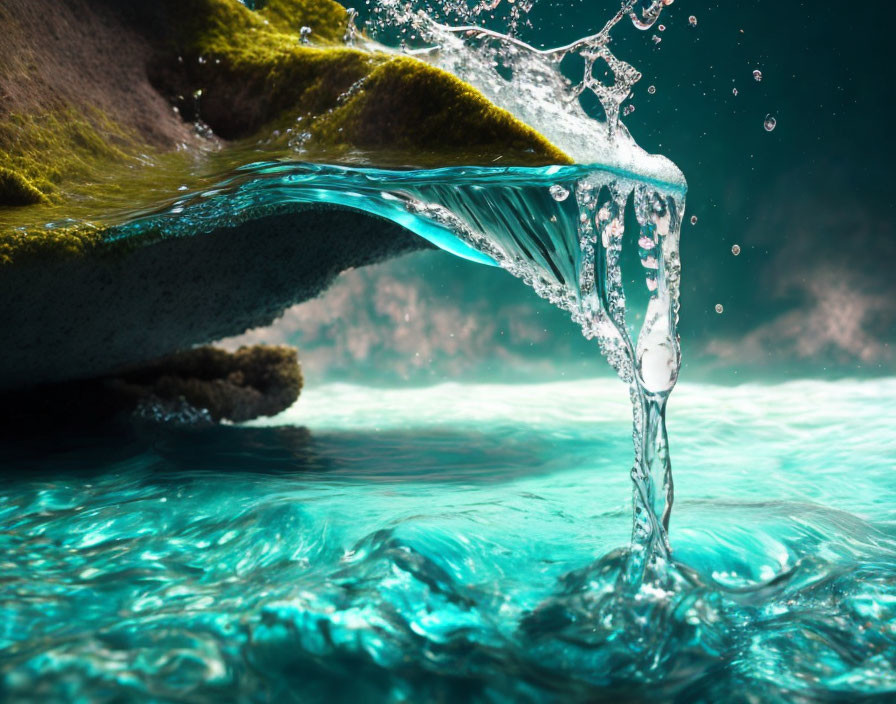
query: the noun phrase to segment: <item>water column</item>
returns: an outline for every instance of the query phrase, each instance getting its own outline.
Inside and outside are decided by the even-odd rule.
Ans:
[[[629,388],[633,415],[634,462],[632,469],[634,515],[630,580],[642,581],[645,568],[652,562],[669,558],[668,530],[674,492],[665,421],[666,401],[677,379],[681,361],[677,330],[680,267],[678,243],[684,197],[670,192],[664,193],[651,185],[613,177],[598,172],[578,182],[576,190],[580,212],[578,230],[582,264],[578,281],[580,310],[573,314],[586,336],[597,340],[604,355]],[[623,274],[622,255],[629,242],[625,241],[625,212],[630,202],[639,228],[637,246],[641,272],[627,272],[627,281],[642,289],[640,298],[647,296],[643,306],[626,297]],[[638,330],[630,323],[634,317],[643,320]]]

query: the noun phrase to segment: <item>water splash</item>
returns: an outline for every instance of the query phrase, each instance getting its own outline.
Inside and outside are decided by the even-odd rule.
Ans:
[[[516,37],[473,25],[452,26],[438,21],[413,2],[382,2],[371,26],[374,37],[396,31],[402,36],[402,49],[447,70],[478,87],[488,98],[537,128],[580,162],[601,165],[572,183],[552,186],[552,193],[575,192],[575,222],[559,223],[547,237],[528,238],[525,228],[511,226],[501,233],[454,226],[462,239],[532,287],[539,294],[570,313],[589,339],[594,339],[620,378],[629,385],[634,417],[634,507],[633,554],[628,575],[633,584],[640,584],[650,563],[663,563],[669,558],[668,528],[674,493],[665,424],[665,406],[680,369],[680,350],[677,331],[680,267],[678,244],[684,201],[684,178],[674,164],[661,156],[649,155],[639,148],[620,121],[621,106],[642,74],[610,51],[611,32],[626,16],[641,30],[651,29],[672,0],[625,0],[600,31],[564,46],[539,50]],[[632,211],[638,228],[639,275],[624,277],[647,294],[640,307],[627,301],[622,268],[626,210]],[[603,122],[587,112],[581,99],[587,93],[595,95],[603,109]],[[562,66],[573,58],[584,64],[581,81],[568,80]],[[457,12],[457,3],[448,3],[462,19],[498,5],[479,3],[472,15]],[[450,213],[465,212],[458,202],[447,206]],[[637,331],[630,322],[635,316],[642,321]],[[605,68],[610,78],[598,75]]]
[[[671,0],[640,1],[626,0],[600,31],[563,46],[540,50],[514,36],[478,26],[443,24],[412,2],[391,1],[379,3],[367,28],[376,40],[400,42],[401,50],[449,71],[475,86],[492,101],[538,129],[580,163],[597,163],[622,168],[672,182],[683,182],[683,177],[674,164],[661,156],[649,155],[637,145],[619,119],[621,106],[642,74],[610,50],[611,32],[622,20],[629,18],[640,30],[652,27]],[[594,94],[602,109],[602,114],[591,114],[581,100],[587,94]],[[571,81],[563,67],[574,61],[582,65],[581,80]]]

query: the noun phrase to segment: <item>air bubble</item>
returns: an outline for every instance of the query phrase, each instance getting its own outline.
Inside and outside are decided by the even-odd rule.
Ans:
[[[693,215],[690,220],[691,225],[696,225],[698,221],[698,219],[696,215]]]
[[[656,93],[656,89],[655,86],[652,85],[648,87],[647,92],[652,95]]]
[[[722,304],[718,303],[717,303],[714,308],[715,308],[715,312],[718,314],[722,314],[724,312],[724,308]]]
[[[772,132],[775,128],[777,124],[776,118],[770,114],[765,117],[764,123],[764,127],[767,132]]]
[[[635,106],[633,105],[629,105],[624,108],[622,112],[623,116],[627,116],[631,114],[635,111]]]
[[[752,75],[757,82],[761,82],[763,78],[763,75],[761,71],[757,69],[758,70],[754,70]]]
[[[738,91],[736,87],[732,89],[732,93],[735,97],[736,96],[738,95]]]
[[[648,3],[646,0],[642,0],[640,13],[633,10],[629,14],[634,26],[641,30],[646,30],[651,28],[660,16],[663,7],[671,5],[674,0],[654,0]]]
[[[554,184],[556,185],[551,186],[549,190],[551,195],[555,201],[561,202],[566,200],[570,194],[569,190],[558,184]]]
[[[734,244],[731,249],[731,251],[734,256],[738,256],[741,252],[741,248],[738,244]]]
[[[688,18],[689,25],[692,27],[696,27],[698,22],[696,16],[692,15]]]

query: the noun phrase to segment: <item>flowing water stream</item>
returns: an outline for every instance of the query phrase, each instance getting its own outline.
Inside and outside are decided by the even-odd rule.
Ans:
[[[641,74],[608,50],[613,27],[628,17],[642,30],[654,25],[667,1],[644,3],[627,0],[601,31],[569,45],[551,50],[537,50],[514,37],[486,29],[440,24],[413,3],[380,2],[369,27],[373,35],[400,36],[403,50],[443,68],[475,85],[490,99],[532,125],[576,159],[578,165],[540,168],[472,167],[404,171],[294,163],[251,163],[210,189],[178,199],[165,211],[130,220],[114,236],[129,237],[153,228],[171,236],[187,236],[256,217],[272,206],[331,204],[360,210],[395,221],[451,253],[508,270],[553,304],[568,311],[630,389],[635,457],[632,472],[634,504],[633,551],[627,575],[632,587],[639,585],[648,567],[658,580],[669,558],[668,528],[674,496],[665,419],[665,405],[679,375],[680,353],[677,331],[680,267],[678,243],[687,184],[679,170],[667,159],[641,151],[619,120],[619,108]],[[585,68],[578,85],[566,78],[560,65],[576,56]],[[596,96],[603,110],[603,121],[588,114],[579,99],[586,92]],[[365,36],[347,30],[346,41],[375,50],[389,50]],[[599,61],[609,70],[610,79],[595,76]],[[463,5],[447,9],[463,15]]]

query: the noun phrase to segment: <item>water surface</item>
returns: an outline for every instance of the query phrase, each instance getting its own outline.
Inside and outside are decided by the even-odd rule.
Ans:
[[[896,381],[810,382],[728,388],[682,384],[669,403],[678,495],[671,531],[676,582],[668,589],[627,596],[617,588],[630,538],[630,478],[619,470],[630,462],[630,404],[624,385],[610,379],[516,386],[453,384],[419,389],[386,389],[337,384],[308,389],[294,409],[263,424],[194,429],[149,426],[127,434],[7,446],[0,500],[0,692],[15,700],[419,701],[424,700],[527,701],[589,700],[772,701],[885,700],[896,693],[896,443],[888,420],[896,416]]]

